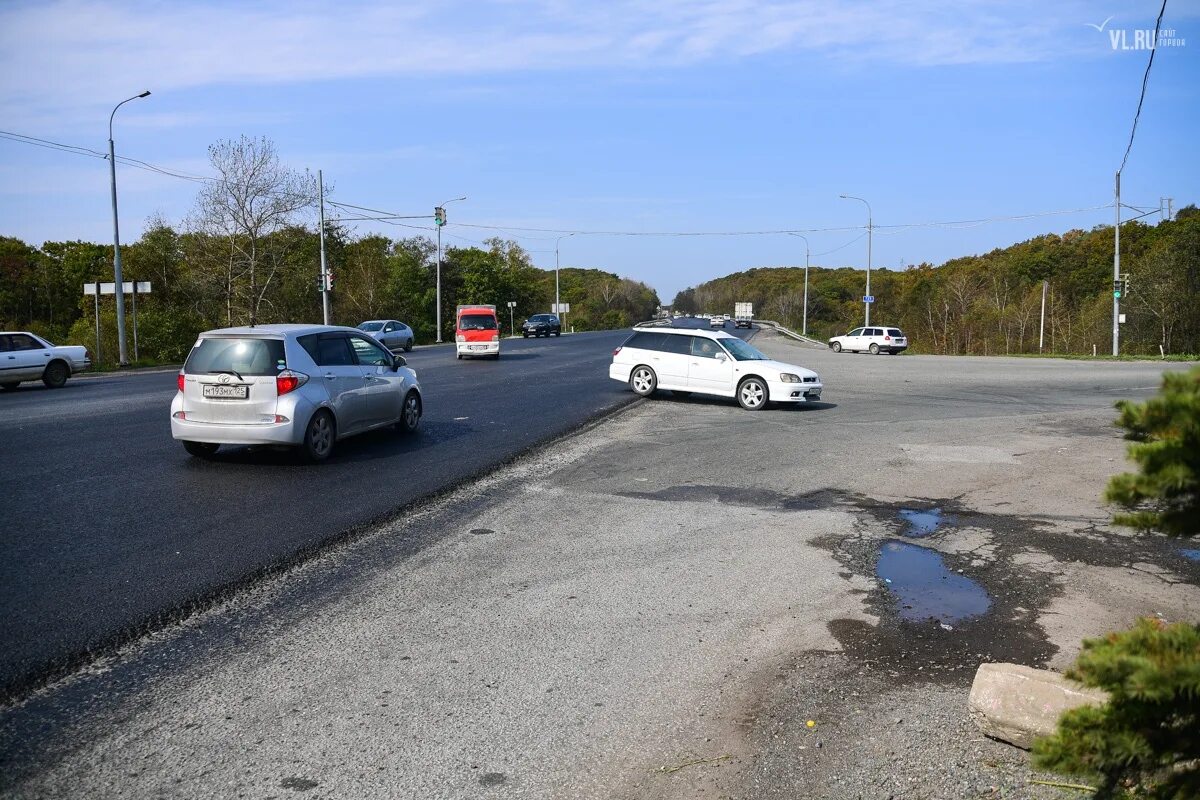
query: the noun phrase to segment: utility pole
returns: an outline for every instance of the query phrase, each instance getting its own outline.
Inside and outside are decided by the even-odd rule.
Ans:
[[[448,203],[468,199],[464,196],[445,201],[434,209],[434,218],[437,231],[437,256],[436,279],[436,343],[442,343],[441,282],[441,273],[443,257],[441,235],[442,229],[447,223],[445,207]]]
[[[331,325],[331,318],[329,288],[329,281],[326,252],[325,235],[325,214],[322,171],[318,170],[319,207],[320,243],[320,285],[322,297],[323,321],[325,325]]]
[[[809,242],[805,236],[797,233],[789,234],[801,238],[805,241],[806,251],[806,260],[804,276],[804,291],[803,306],[802,329],[802,335],[807,336],[807,315],[808,297],[809,267],[810,251]]]
[[[1045,318],[1046,299],[1048,288],[1048,280],[1044,280],[1041,303],[1041,312],[1039,332],[1039,353],[1042,353],[1044,344]]]
[[[555,245],[556,266],[555,273],[555,300],[553,312],[557,315],[561,315],[560,302],[560,282],[559,277],[560,269],[559,246],[562,239],[575,235],[574,232],[557,237]]]
[[[118,367],[128,367],[125,322],[122,264],[120,250],[115,163],[115,151],[113,135],[113,119],[117,110],[126,103],[136,99],[144,98],[150,95],[150,91],[146,90],[117,104],[110,115],[108,143],[109,147],[110,179],[114,234],[114,256],[113,261],[116,302],[116,318],[118,338]]]
[[[1120,182],[1121,174],[1119,169],[1115,175],[1115,212],[1114,245],[1113,278],[1114,283],[1113,300],[1112,341],[1112,356],[1119,356],[1119,324],[1120,292],[1115,288],[1120,280],[1120,209],[1121,205],[1120,194]]]
[[[868,257],[866,275],[866,294],[864,298],[865,316],[865,325],[870,326],[871,297],[870,280],[872,254],[873,232],[873,215],[871,207],[868,201],[860,197],[845,195],[839,195],[843,199],[855,199],[865,203],[868,209]]]

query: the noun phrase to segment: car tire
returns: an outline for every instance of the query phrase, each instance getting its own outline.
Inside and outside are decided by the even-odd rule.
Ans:
[[[336,425],[332,414],[324,409],[320,409],[313,414],[305,430],[303,442],[300,447],[303,454],[308,461],[315,463],[327,460],[333,451],[336,438]]]
[[[187,453],[195,457],[207,459],[215,455],[220,446],[220,444],[190,441],[183,441],[182,444]]]
[[[527,339],[529,335],[528,332],[523,332],[523,338]]]
[[[555,332],[555,336],[560,337],[562,336],[561,330]]]
[[[769,401],[768,389],[764,381],[755,377],[749,377],[742,380],[737,386],[737,398],[740,406],[745,409],[755,411],[764,409]]]
[[[412,338],[407,339],[403,349],[406,352],[411,352],[414,343]]]
[[[842,350],[842,345],[838,342],[834,342],[830,344],[830,347],[834,353],[840,353]]]
[[[419,394],[414,390],[410,390],[404,398],[400,420],[396,424],[396,428],[401,434],[410,435],[415,433],[418,427],[422,411]]]
[[[869,348],[870,354],[874,355],[878,355],[880,352],[880,348],[878,344],[872,343]]]
[[[13,391],[19,386],[20,382],[18,381],[7,381],[0,384],[0,390],[7,391]]]
[[[652,395],[657,387],[657,377],[652,368],[644,365],[638,365],[631,373],[629,381],[630,386],[634,393],[644,397],[648,397]]]
[[[456,353],[456,359],[461,360],[462,358],[462,354],[460,353]]]
[[[64,362],[57,360],[49,363],[46,367],[43,374],[42,381],[46,387],[53,389],[58,389],[65,385],[71,372]]]

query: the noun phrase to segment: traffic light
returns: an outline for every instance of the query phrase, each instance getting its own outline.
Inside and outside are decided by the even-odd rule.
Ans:
[[[1127,273],[1123,275],[1123,293],[1126,297],[1130,294],[1131,288],[1131,282],[1130,275]]]
[[[331,270],[327,274],[327,286],[328,290],[332,290],[334,287],[334,274]]]
[[[434,217],[436,225],[441,226],[446,224],[446,216],[445,209],[439,206],[434,208]]]
[[[1122,297],[1122,292],[1123,284],[1122,280],[1118,279],[1113,279],[1113,297],[1118,299]]]

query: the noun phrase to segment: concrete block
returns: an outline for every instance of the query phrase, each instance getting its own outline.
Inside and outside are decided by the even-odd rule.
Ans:
[[[1036,737],[1052,734],[1062,713],[1070,709],[1085,705],[1100,705],[1107,702],[1107,693],[1101,690],[1088,688],[1066,678],[1059,673],[1008,663],[986,663],[979,666],[969,697],[969,712],[972,719],[985,735],[1011,743],[1024,749],[1030,749]]]

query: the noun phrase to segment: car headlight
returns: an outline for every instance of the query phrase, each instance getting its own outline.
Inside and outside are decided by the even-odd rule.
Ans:
[[[467,340],[466,339],[465,335],[460,334],[456,336],[456,342],[464,342]]]
[[[789,373],[781,373],[780,377],[780,381],[786,383],[797,383],[801,382],[799,376]]]

